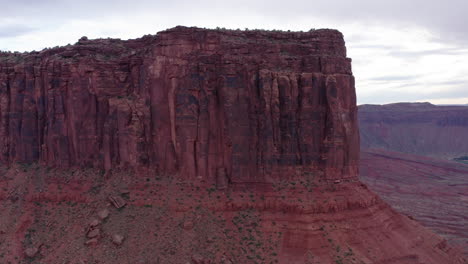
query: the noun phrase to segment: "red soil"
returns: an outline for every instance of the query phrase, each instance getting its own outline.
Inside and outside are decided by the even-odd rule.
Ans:
[[[319,182],[320,177],[316,174],[313,181],[287,181],[271,184],[231,185],[223,190],[217,190],[215,186],[190,183],[179,177],[170,178],[150,172],[139,174],[124,171],[116,172],[108,179],[92,170],[65,170],[47,169],[32,165],[2,170],[0,181],[0,233],[0,263],[110,263],[421,263],[465,263],[460,254],[448,246],[445,240],[432,233],[413,220],[396,212],[358,181],[343,181],[335,183]],[[109,196],[119,197],[127,204],[118,210],[109,200]],[[31,257],[27,257],[26,251],[32,248],[39,251]],[[104,208],[110,213],[104,220],[99,220]],[[124,237],[120,244],[114,241],[116,235]]]

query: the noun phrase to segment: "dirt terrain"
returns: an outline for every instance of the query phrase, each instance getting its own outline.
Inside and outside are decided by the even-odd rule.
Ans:
[[[360,179],[394,208],[420,222],[427,227],[446,238],[450,243],[464,249],[466,256],[468,253],[468,165],[449,161],[401,153],[378,150],[362,150],[361,155]]]
[[[129,172],[115,172],[108,178],[98,171],[77,169],[64,171],[32,165],[2,169],[0,181],[0,228],[0,263],[422,263],[464,263],[462,256],[448,245],[446,241],[423,227],[417,222],[395,211],[357,180],[328,184],[303,181],[286,181],[271,185],[260,184],[232,185],[224,190],[217,190],[215,186],[194,184],[148,172],[140,175]]]

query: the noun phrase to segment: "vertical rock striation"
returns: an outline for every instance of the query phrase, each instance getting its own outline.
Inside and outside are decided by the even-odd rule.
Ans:
[[[105,169],[147,167],[163,173],[178,173],[182,178],[239,183],[256,182],[270,182],[283,177],[293,177],[310,172],[323,172],[328,179],[356,177],[359,149],[354,86],[354,81],[342,34],[334,30],[318,30],[309,32],[219,31],[178,27],[139,39],[124,41],[108,39],[90,40],[82,38],[76,45],[23,54],[0,54],[0,160],[7,164],[14,162],[37,162],[57,167],[90,166]]]

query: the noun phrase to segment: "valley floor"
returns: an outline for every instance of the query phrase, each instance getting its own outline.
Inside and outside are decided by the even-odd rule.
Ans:
[[[368,149],[361,151],[360,179],[394,208],[420,222],[424,225],[447,239],[450,244],[462,248],[468,256],[468,166],[460,163],[389,151]]]

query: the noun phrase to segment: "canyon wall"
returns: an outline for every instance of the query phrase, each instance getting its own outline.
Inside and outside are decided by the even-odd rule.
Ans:
[[[0,161],[5,164],[38,162],[53,167],[91,167],[109,170],[116,168],[151,168],[162,174],[178,174],[182,178],[221,183],[269,182],[282,177],[294,177],[312,173],[322,173],[329,179],[356,177],[359,151],[354,82],[342,34],[334,30],[317,30],[309,32],[225,31],[177,27],[154,35],[127,41],[111,39],[89,40],[83,36],[75,45],[22,54],[1,53],[0,59]]]

